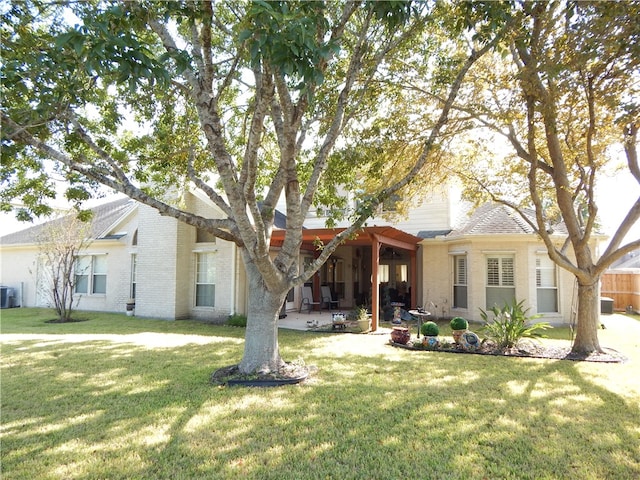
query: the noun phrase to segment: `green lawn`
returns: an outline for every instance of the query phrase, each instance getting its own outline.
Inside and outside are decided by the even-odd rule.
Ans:
[[[238,362],[242,353],[244,330],[189,321],[168,322],[111,314],[84,314],[88,321],[70,324],[45,324],[51,312],[32,309],[2,310],[1,418],[2,480],[23,479],[395,479],[636,479],[640,477],[640,403],[637,343],[614,344],[612,328],[603,331],[602,340],[632,357],[626,364],[601,364],[409,351],[388,346],[385,335],[323,334],[282,330],[279,338],[283,356],[290,361],[300,358],[318,367],[317,375],[303,385],[266,389],[215,387],[207,382],[214,369]]]

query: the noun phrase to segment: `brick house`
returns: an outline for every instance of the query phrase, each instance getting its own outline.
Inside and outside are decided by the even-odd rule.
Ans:
[[[524,300],[531,313],[543,313],[546,321],[555,324],[569,323],[575,298],[573,275],[556,267],[550,260],[541,241],[521,218],[500,205],[485,205],[467,216],[456,196],[444,191],[429,193],[421,204],[410,210],[406,219],[392,222],[382,216],[373,218],[359,238],[341,245],[309,283],[318,298],[321,286],[329,286],[340,309],[376,302],[382,306],[391,301],[402,301],[406,308],[422,305],[438,317],[463,316],[473,321],[480,321],[480,308],[514,298]],[[96,207],[89,245],[82,254],[81,261],[88,271],[77,308],[83,310],[124,312],[128,298],[135,298],[135,316],[171,319],[195,318],[222,322],[230,314],[247,312],[247,284],[243,265],[235,244],[211,237],[207,233],[160,214],[152,208],[123,198]],[[40,291],[42,273],[38,265],[37,235],[42,225],[0,237],[0,284],[15,291],[14,305],[46,307],[46,298]],[[203,216],[221,219],[222,213],[203,196],[189,192],[182,200],[183,206]],[[332,235],[332,231],[324,228],[325,219],[320,212],[311,212],[306,223],[305,238],[314,239],[320,235]],[[290,291],[285,306],[286,310],[299,310],[302,299],[302,287]],[[315,248],[310,240],[301,249],[301,264],[313,259]],[[275,229],[284,227],[285,216],[278,214]],[[279,232],[275,230],[272,248],[278,248]],[[558,242],[563,242],[562,227],[557,225]]]

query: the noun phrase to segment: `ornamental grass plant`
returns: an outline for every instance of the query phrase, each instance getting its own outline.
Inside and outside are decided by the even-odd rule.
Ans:
[[[492,315],[481,309],[481,317],[484,323],[482,330],[482,334],[487,338],[495,342],[498,348],[503,349],[514,348],[523,338],[545,338],[543,331],[552,328],[548,322],[535,322],[541,315],[527,315],[529,310],[523,307],[524,301],[518,302],[514,300],[512,303],[505,302],[503,306],[494,306],[488,310]]]
[[[81,313],[85,321],[69,324],[46,324],[52,313],[34,309],[13,309],[1,311],[2,480],[66,479],[315,479],[322,478],[375,479],[420,478],[445,479],[634,479],[640,477],[640,388],[637,379],[640,357],[637,341],[612,326],[601,332],[601,342],[631,355],[626,364],[605,364],[409,351],[388,346],[386,335],[352,335],[280,330],[282,356],[291,362],[299,358],[319,369],[305,384],[267,389],[215,386],[208,382],[212,371],[240,360],[245,329],[187,321],[161,321],[115,314]]]

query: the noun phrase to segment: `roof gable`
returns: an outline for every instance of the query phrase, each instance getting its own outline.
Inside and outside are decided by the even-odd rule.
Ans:
[[[522,234],[526,235],[535,233],[534,229],[522,218],[520,214],[505,205],[493,203],[487,203],[476,209],[466,222],[460,228],[453,231],[448,235],[448,238],[470,235],[512,235]],[[529,208],[522,211],[531,222],[535,223],[535,212]],[[561,234],[566,232],[566,228],[563,222],[553,226],[553,231]]]
[[[114,201],[99,205],[90,209],[93,213],[90,234],[91,239],[112,238],[111,232],[116,226],[122,218],[134,210],[136,206],[136,202],[127,198],[123,198]],[[39,237],[48,225],[50,225],[61,222],[63,218],[58,218],[35,226],[0,237],[0,243],[3,245],[9,245],[32,244],[37,243]]]

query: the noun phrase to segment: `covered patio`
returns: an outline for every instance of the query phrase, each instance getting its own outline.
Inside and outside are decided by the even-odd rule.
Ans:
[[[389,292],[392,292],[391,301],[401,304],[407,309],[415,307],[417,299],[417,251],[420,238],[389,226],[363,227],[352,239],[345,241],[333,254],[318,273],[314,275],[306,285],[311,286],[315,303],[312,307],[314,312],[322,311],[321,285],[330,286],[335,295],[338,309],[345,310],[359,306],[366,306],[371,309],[372,332],[379,328],[381,309],[389,304]],[[301,246],[301,256],[311,261],[317,254],[317,242],[327,243],[345,228],[326,229],[308,229],[303,231],[303,242]],[[282,229],[273,232],[271,245],[276,248],[282,245],[285,233]],[[289,303],[288,313],[299,308],[301,299],[297,295],[298,302]]]
[[[331,328],[332,322],[332,317],[331,312],[323,311],[314,311],[309,314],[304,312],[300,313],[294,311],[287,314],[287,316],[278,320],[278,327],[291,330],[310,331],[328,331],[338,333],[349,333],[351,330],[334,330]],[[391,333],[391,328],[378,326],[377,330],[367,333],[383,335]],[[416,322],[405,322],[403,326],[413,327],[412,334],[418,334],[415,328]],[[352,327],[356,329],[356,324],[354,321]]]

